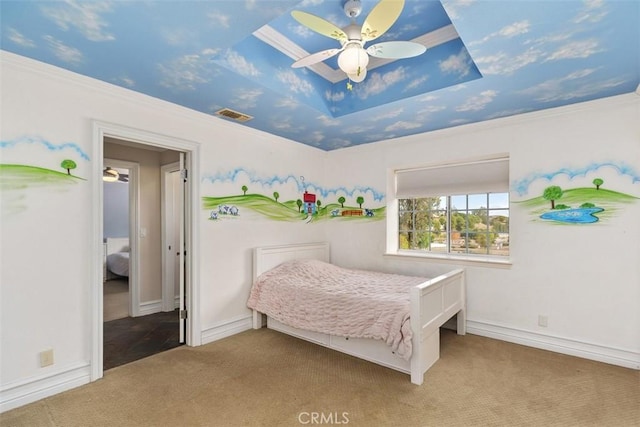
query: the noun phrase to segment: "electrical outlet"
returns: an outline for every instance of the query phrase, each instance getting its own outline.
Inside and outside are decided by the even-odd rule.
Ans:
[[[54,364],[54,356],[53,349],[51,349],[40,352],[40,366],[43,367],[50,366]]]
[[[539,315],[538,318],[538,325],[542,327],[547,327],[548,325],[548,316],[544,315]]]

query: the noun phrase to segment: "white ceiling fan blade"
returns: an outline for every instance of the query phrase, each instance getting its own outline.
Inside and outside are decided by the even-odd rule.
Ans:
[[[339,53],[343,49],[335,48],[318,52],[304,57],[298,60],[292,64],[292,68],[299,68],[309,66],[325,60],[334,56]]]
[[[347,40],[347,36],[342,29],[322,18],[302,11],[292,11],[290,15],[301,24],[318,33],[337,40],[343,42]]]
[[[404,0],[381,0],[372,10],[367,17],[362,26],[361,32],[363,41],[368,41],[373,40],[379,37],[383,34],[393,25],[400,15],[404,6]]]
[[[380,58],[397,59],[408,58],[420,55],[426,51],[426,47],[419,43],[404,41],[391,41],[385,42],[378,43],[367,48],[366,50],[369,55]]]

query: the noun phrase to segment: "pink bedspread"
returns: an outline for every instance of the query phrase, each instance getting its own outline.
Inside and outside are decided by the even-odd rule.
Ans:
[[[343,268],[316,260],[294,260],[282,264],[260,275],[253,286],[247,306],[292,327],[339,336],[381,339],[397,354],[407,360],[411,357],[412,347],[411,343],[412,333],[409,320],[410,304],[409,289],[429,279],[424,278]]]

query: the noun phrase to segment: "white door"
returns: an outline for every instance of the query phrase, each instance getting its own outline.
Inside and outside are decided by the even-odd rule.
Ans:
[[[178,263],[178,284],[179,288],[180,332],[180,343],[185,343],[186,319],[187,313],[185,295],[185,258],[186,254],[185,235],[185,205],[186,207],[185,197],[186,193],[185,188],[187,177],[187,172],[185,168],[185,157],[184,153],[180,152],[179,169],[179,185],[177,185],[176,198],[179,206],[178,213],[178,226],[179,244],[177,253]]]
[[[186,312],[185,293],[185,250],[184,223],[185,217],[184,212],[185,182],[183,178],[184,162],[184,155],[180,153],[181,161],[162,167],[163,181],[163,304],[163,311],[172,311],[179,307],[180,313],[180,342],[184,343],[185,322],[184,317]]]

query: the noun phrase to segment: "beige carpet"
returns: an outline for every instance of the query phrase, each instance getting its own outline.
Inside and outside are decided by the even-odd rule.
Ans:
[[[197,348],[181,347],[108,371],[101,380],[0,415],[1,427],[22,426],[285,426],[318,425],[380,426],[640,426],[640,372],[632,370],[471,335],[459,336],[449,330],[442,333],[441,358],[427,373],[423,387],[413,386],[406,375],[268,330],[249,331]]]
[[[129,292],[128,285],[128,280],[124,279],[114,279],[103,282],[103,310],[104,322],[128,317]]]

